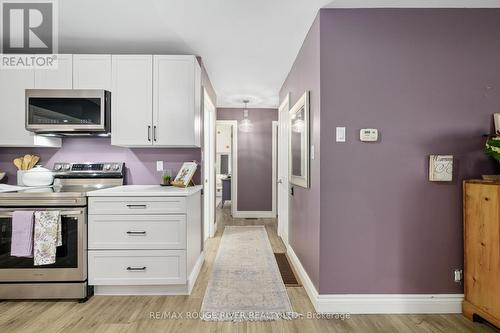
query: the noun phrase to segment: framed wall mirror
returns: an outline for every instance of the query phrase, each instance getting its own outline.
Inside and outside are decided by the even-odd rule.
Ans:
[[[309,188],[309,131],[310,127],[309,120],[309,91],[306,91],[304,94],[290,110],[289,114],[289,178],[291,184],[306,188]]]

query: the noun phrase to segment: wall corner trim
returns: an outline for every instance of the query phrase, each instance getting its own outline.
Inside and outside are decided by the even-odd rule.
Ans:
[[[276,218],[276,213],[272,211],[235,211],[233,215],[234,218]]]
[[[287,254],[305,289],[315,309],[319,313],[339,313],[362,314],[451,314],[462,313],[462,303],[464,298],[464,294],[328,294],[319,294],[297,256],[289,244],[287,247]]]

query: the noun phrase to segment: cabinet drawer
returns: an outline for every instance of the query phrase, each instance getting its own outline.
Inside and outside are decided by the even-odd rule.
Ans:
[[[186,209],[185,198],[181,197],[91,197],[89,200],[89,214],[103,214],[107,215],[132,214],[186,214]]]
[[[186,249],[186,215],[90,215],[88,227],[89,250],[108,249],[124,250],[139,249]]]
[[[111,251],[88,251],[88,260],[89,285],[153,285],[186,284],[186,254],[184,250],[143,250],[121,251]]]

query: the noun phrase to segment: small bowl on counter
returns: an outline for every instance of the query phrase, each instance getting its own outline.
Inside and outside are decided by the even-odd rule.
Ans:
[[[31,169],[27,170],[22,173],[22,185],[31,187],[38,186],[49,186],[53,184],[54,178],[53,172],[48,169],[44,168],[40,165],[38,165]]]

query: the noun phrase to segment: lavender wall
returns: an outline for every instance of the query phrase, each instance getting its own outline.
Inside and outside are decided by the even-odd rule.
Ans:
[[[500,111],[500,9],[367,9],[345,10],[321,10],[321,141],[322,145],[321,168],[321,250],[320,293],[461,293],[462,287],[454,283],[452,269],[463,267],[461,183],[463,179],[495,172],[495,165],[483,155],[484,134],[490,132],[492,113]],[[455,180],[451,183],[440,184],[427,181],[428,154],[455,155]],[[361,143],[357,137],[360,128],[377,127],[381,133],[381,142],[374,144]],[[339,144],[334,142],[334,126],[347,126],[348,143]]]
[[[28,154],[35,154],[41,157],[39,164],[52,168],[54,162],[63,161],[81,162],[116,161],[124,161],[127,168],[127,184],[159,184],[161,173],[156,172],[156,161],[164,161],[164,169],[170,169],[174,172],[174,176],[180,168],[183,162],[195,160],[200,161],[201,154],[199,149],[192,148],[172,149],[163,149],[159,148],[149,149],[133,149],[111,146],[110,139],[104,138],[68,138],[63,140],[63,147],[59,149],[43,148],[0,148],[0,170],[6,171],[8,178],[7,182],[11,184],[16,184],[16,169],[12,162],[14,158]],[[200,171],[198,170],[194,180],[198,185],[200,182]]]
[[[294,195],[290,199],[289,241],[294,251],[297,255],[315,286],[319,288],[320,251],[319,253],[320,236],[320,131],[320,24],[319,15],[311,27],[299,52],[291,70],[280,91],[280,101],[284,100],[286,94],[291,93],[291,108],[306,90],[310,90],[311,145],[314,145],[316,158],[310,162],[311,177],[309,189],[294,187]]]
[[[249,109],[248,117],[253,124],[253,128],[252,132],[238,132],[238,210],[243,211],[272,211],[272,121],[278,121],[278,114],[276,109]],[[235,120],[239,121],[243,120],[243,109],[237,108],[217,108],[217,120]]]

